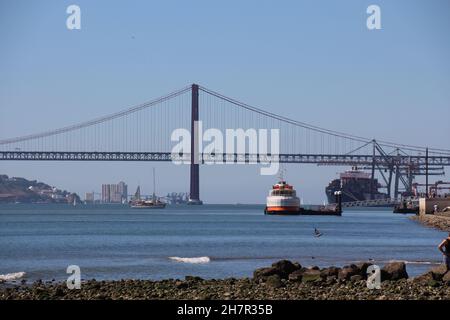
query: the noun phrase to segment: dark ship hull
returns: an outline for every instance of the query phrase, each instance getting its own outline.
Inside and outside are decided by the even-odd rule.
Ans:
[[[335,197],[334,193],[337,191],[342,191],[342,203],[345,203],[359,201],[383,199],[387,199],[389,195],[378,191],[380,186],[377,179],[370,179],[367,173],[355,170],[347,171],[341,174],[341,178],[331,181],[325,189],[328,203],[335,203]],[[373,199],[371,193],[371,192],[373,192]],[[381,205],[385,207],[387,205]]]

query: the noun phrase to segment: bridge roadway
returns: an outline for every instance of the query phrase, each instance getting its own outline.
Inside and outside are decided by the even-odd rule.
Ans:
[[[243,154],[202,154],[200,158],[201,164],[205,161],[244,163],[266,163],[277,160],[281,163],[327,164],[330,165],[371,165],[374,163],[380,166],[398,165],[403,166],[413,165],[422,166],[426,164],[426,155],[420,155],[409,156],[403,155],[350,155],[328,154],[289,154],[271,155]],[[0,160],[55,161],[178,161],[183,161],[188,164],[190,160],[190,153],[173,154],[169,152],[83,152],[69,151],[65,152],[61,151],[0,151]],[[428,165],[445,166],[450,166],[450,156],[433,155],[428,157]]]

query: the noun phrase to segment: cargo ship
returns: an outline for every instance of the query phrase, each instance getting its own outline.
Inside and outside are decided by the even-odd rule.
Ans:
[[[349,202],[371,200],[387,199],[388,195],[379,191],[380,185],[377,179],[372,179],[371,174],[360,170],[356,167],[354,167],[350,170],[340,173],[340,178],[331,181],[325,190],[327,198],[329,203],[335,203],[335,191],[342,191],[342,196],[341,201],[344,203]],[[371,194],[373,191],[373,199]]]

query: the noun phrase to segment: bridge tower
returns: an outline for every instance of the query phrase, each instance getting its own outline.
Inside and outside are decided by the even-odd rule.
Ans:
[[[199,109],[199,86],[196,84],[192,84],[191,89],[192,94],[191,107],[191,152],[190,175],[190,191],[189,204],[198,205],[202,204],[199,194],[199,158],[198,131]]]

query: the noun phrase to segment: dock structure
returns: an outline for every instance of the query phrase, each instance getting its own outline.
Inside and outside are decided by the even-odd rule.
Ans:
[[[345,202],[342,203],[342,207],[346,208],[355,207],[385,207],[394,206],[398,204],[399,204],[400,200],[391,198],[387,198],[383,199],[363,200],[359,201]]]
[[[450,197],[423,197],[419,199],[419,214],[421,215],[430,214],[434,214],[434,213],[443,211],[447,208],[450,208]]]

